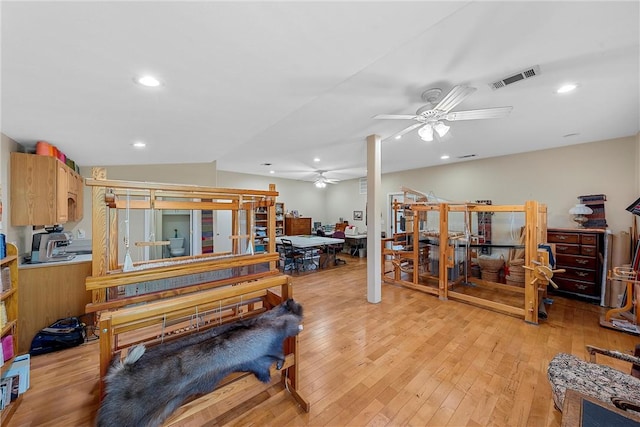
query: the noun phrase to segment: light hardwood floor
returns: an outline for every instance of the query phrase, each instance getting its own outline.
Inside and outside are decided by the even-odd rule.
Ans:
[[[300,391],[311,403],[311,412],[304,413],[276,380],[255,396],[240,395],[244,402],[234,408],[231,401],[214,406],[198,405],[190,412],[183,411],[179,426],[256,425],[294,426],[560,426],[561,413],[554,409],[546,373],[548,362],[557,352],[567,352],[586,358],[584,346],[588,344],[631,352],[639,337],[598,327],[598,318],[603,309],[594,305],[558,297],[548,311],[550,317],[539,325],[528,324],[520,319],[455,301],[441,301],[435,296],[383,283],[381,304],[371,304],[366,301],[366,266],[363,259],[345,257],[347,265],[315,273],[294,275],[294,297],[304,305],[306,326],[301,334]],[[98,353],[97,341],[70,350],[34,357],[32,361],[31,386],[8,426],[91,426],[97,409]]]

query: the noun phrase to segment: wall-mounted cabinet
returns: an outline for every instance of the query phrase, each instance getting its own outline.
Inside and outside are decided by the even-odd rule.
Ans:
[[[11,158],[10,185],[11,189],[10,202],[11,226],[63,224],[70,221],[78,221],[82,219],[83,213],[83,194],[84,182],[82,177],[66,165],[53,157],[23,153],[13,152]]]

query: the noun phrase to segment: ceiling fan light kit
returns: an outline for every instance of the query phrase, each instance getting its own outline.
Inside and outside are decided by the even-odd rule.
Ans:
[[[418,122],[393,135],[396,139],[413,130],[418,128],[418,134],[422,140],[429,142],[433,140],[433,133],[434,129],[441,138],[446,135],[450,127],[443,123],[443,121],[473,120],[506,117],[514,107],[501,107],[453,112],[449,112],[470,95],[475,92],[476,88],[463,85],[457,85],[434,106],[435,102],[442,92],[439,88],[428,89],[422,93],[422,98],[427,104],[419,108],[414,115],[403,115],[381,114],[373,117],[377,119],[414,120]]]

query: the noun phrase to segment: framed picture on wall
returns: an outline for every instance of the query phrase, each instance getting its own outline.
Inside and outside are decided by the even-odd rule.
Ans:
[[[353,219],[356,220],[361,221],[363,218],[363,211],[354,211],[353,215]]]

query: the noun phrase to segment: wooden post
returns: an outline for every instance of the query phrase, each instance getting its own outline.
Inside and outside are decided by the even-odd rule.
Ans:
[[[539,217],[539,206],[537,201],[526,201],[524,206],[525,214],[525,265],[535,268],[533,261],[538,259],[538,251],[537,244]],[[524,301],[525,321],[531,323],[538,324],[538,313],[539,303],[537,283],[534,279],[533,271],[527,268],[525,271],[525,290]]]
[[[439,243],[439,298],[443,300],[448,299],[448,285],[447,264],[448,248],[449,244],[448,237],[448,221],[449,205],[446,203],[441,203],[439,211],[440,226],[439,228],[440,232]]]

